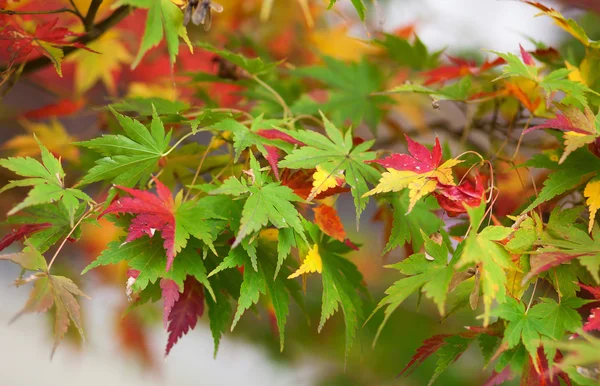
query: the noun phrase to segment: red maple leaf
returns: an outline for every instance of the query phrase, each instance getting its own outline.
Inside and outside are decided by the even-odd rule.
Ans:
[[[468,180],[463,181],[460,185],[455,186],[438,183],[437,190],[434,194],[441,208],[444,208],[450,217],[454,217],[466,212],[465,204],[471,207],[477,207],[480,205],[484,189],[479,175],[476,175],[474,184]]]
[[[530,53],[525,50],[522,46],[523,45],[519,45],[520,49],[521,56],[524,63],[529,66],[534,66],[535,64],[535,60],[534,62],[533,58]]]
[[[162,278],[160,281],[160,286],[162,293],[161,298],[162,296],[164,306],[163,317],[163,323],[165,330],[168,324],[169,316],[175,304],[178,300],[180,296],[180,290],[178,285],[174,281],[170,279]]]
[[[170,269],[175,256],[174,245],[175,228],[174,203],[170,190],[163,184],[159,181],[155,179],[156,187],[156,195],[149,192],[120,186],[116,187],[126,192],[132,196],[118,199],[112,202],[108,208],[100,214],[100,217],[108,213],[130,213],[136,215],[131,222],[125,242],[130,242],[146,235],[153,237],[156,231],[160,231],[167,257],[166,271]]]
[[[436,136],[436,141],[432,151],[423,145],[417,142],[412,140],[409,136],[405,135],[408,146],[408,150],[410,154],[401,154],[397,153],[380,160],[369,161],[369,163],[377,163],[387,168],[391,168],[402,171],[412,171],[419,174],[428,172],[434,170],[440,165],[442,158],[441,146],[438,138]]]
[[[596,307],[591,310],[587,320],[582,329],[587,332],[594,331],[600,331],[600,307]],[[594,298],[600,301],[600,287],[593,287],[578,283],[578,285],[586,290],[592,294]]]
[[[537,351],[536,359],[529,356],[528,362],[525,366],[521,378],[521,385],[526,386],[560,386],[561,384],[559,378],[562,378],[566,385],[571,386],[570,379],[566,373],[555,368],[554,372],[549,369],[547,360],[543,348],[539,347]],[[558,350],[553,361],[558,362],[562,359],[562,355]]]
[[[178,299],[174,304],[168,318],[169,320],[168,330],[169,334],[165,354],[168,355],[174,345],[182,336],[195,327],[198,319],[203,315],[204,309],[204,293],[202,284],[198,282],[195,278],[188,276],[184,283],[184,291],[180,295]]]
[[[71,40],[71,38],[81,36],[84,34],[75,33],[64,27],[57,27],[58,17],[52,21],[38,24],[34,32],[30,33],[20,26],[13,23],[3,26],[0,30],[0,42],[4,42],[1,48],[10,54],[9,62],[11,66],[15,61],[19,61],[23,60],[35,51],[37,53],[53,59],[52,55],[49,51],[48,46],[58,47],[67,46],[73,46],[79,48],[85,48],[84,44]]]
[[[505,64],[505,60],[501,58],[498,58],[493,61],[486,61],[479,67],[475,62],[452,56],[447,56],[451,63],[452,64],[442,65],[434,69],[420,73],[426,78],[424,84],[425,85],[429,85],[439,83],[444,83],[447,81],[463,77],[463,76],[470,75],[476,76],[496,66]]]
[[[23,116],[29,119],[42,119],[50,117],[55,117],[68,116],[73,114],[80,110],[85,104],[85,100],[82,98],[77,100],[66,99],[62,99],[55,103],[50,104],[36,109],[27,111]]]
[[[39,224],[26,224],[14,229],[0,240],[0,252],[15,242],[20,240],[30,235],[52,226],[52,224],[48,223],[43,223]]]

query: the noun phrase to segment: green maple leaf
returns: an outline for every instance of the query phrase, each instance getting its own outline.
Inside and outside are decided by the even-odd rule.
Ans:
[[[448,260],[449,252],[446,244],[439,245],[423,234],[425,253],[414,254],[399,263],[387,266],[389,268],[394,268],[407,277],[397,281],[385,291],[386,295],[378,304],[371,316],[381,308],[385,307],[384,319],[379,327],[375,342],[393,312],[412,294],[420,290],[437,305],[441,315],[445,315],[445,303],[449,287],[454,271]]]
[[[176,253],[187,245],[191,236],[201,241],[217,256],[217,252],[214,245],[214,241],[219,233],[226,228],[227,222],[224,217],[215,214],[212,210],[212,200],[205,197],[197,201],[188,201],[178,206],[174,214],[175,220],[175,241],[174,248]]]
[[[434,372],[428,384],[429,386],[433,384],[441,374],[465,352],[476,336],[468,337],[457,335],[453,335],[445,338],[444,341],[445,344],[436,351],[437,360]],[[485,333],[478,336],[487,336]]]
[[[241,222],[232,249],[239,245],[246,236],[261,230],[269,223],[278,228],[293,228],[300,236],[304,235],[304,231],[299,214],[292,202],[303,201],[289,188],[271,180],[266,174],[261,172],[259,162],[251,155],[250,165],[251,169],[250,185],[247,180],[230,177],[217,189],[210,192],[213,196],[221,194],[246,197],[242,213]]]
[[[228,50],[220,49],[215,47],[209,43],[205,42],[200,42],[195,45],[201,48],[214,53],[241,68],[251,75],[261,75],[272,72],[278,63],[271,63],[263,61],[261,58],[248,58],[244,55],[232,52]]]
[[[478,265],[481,276],[481,286],[483,291],[484,309],[484,325],[488,326],[491,306],[494,299],[499,303],[503,303],[506,299],[506,287],[507,279],[505,269],[511,268],[515,268],[506,249],[496,242],[506,238],[513,232],[512,228],[497,226],[488,226],[478,233],[476,232],[483,216],[483,212],[485,209],[485,202],[478,208],[467,208],[471,222],[472,229],[471,232],[465,241],[464,248],[457,264],[457,268],[474,263]]]
[[[45,204],[25,208],[18,213],[8,218],[6,223],[13,224],[38,224],[49,223],[51,226],[33,234],[28,237],[28,242],[42,253],[46,252],[50,247],[60,240],[65,238],[71,230],[71,223],[70,214],[63,205]],[[86,209],[86,205],[80,205],[75,214],[75,218],[80,218]],[[72,238],[79,239],[82,229],[78,227],[72,234]]]
[[[183,14],[180,8],[170,0],[120,0],[119,5],[130,5],[135,7],[148,9],[145,31],[143,36],[141,45],[137,55],[132,65],[132,70],[138,65],[147,51],[156,46],[165,38],[171,64],[175,63],[177,55],[179,51],[179,37],[181,37],[188,45],[193,52],[191,44],[187,35],[187,31],[183,23]]]
[[[268,295],[274,310],[280,337],[280,347],[283,351],[284,341],[285,325],[289,311],[289,297],[291,296],[302,307],[301,288],[295,281],[287,280],[287,276],[291,273],[291,269],[285,265],[281,266],[282,275],[275,275],[278,263],[277,250],[275,246],[259,242],[257,246],[259,258],[256,262],[256,269],[250,269],[250,265],[255,265],[247,251],[242,248],[231,249],[227,257],[210,273],[209,277],[215,276],[225,270],[237,267],[244,267],[243,280],[239,292],[238,304],[230,330],[233,330],[246,310],[258,303],[261,295]]]
[[[81,201],[85,202],[89,202],[93,201],[90,197],[79,189],[71,188],[65,188],[64,183],[65,173],[59,159],[55,158],[41,142],[35,137],[41,152],[41,162],[29,157],[11,157],[4,159],[0,159],[0,166],[10,170],[18,175],[27,178],[23,179],[11,181],[0,190],[0,193],[15,187],[31,186],[32,188],[28,193],[26,198],[21,202],[12,208],[8,213],[9,216],[14,214],[26,208],[37,205],[55,202],[60,202],[64,207],[68,213],[70,226],[73,227],[75,214],[79,207]]]
[[[171,137],[171,131],[165,135],[165,130],[162,122],[154,110],[150,131],[138,121],[117,113],[114,109],[110,108],[122,127],[125,135],[107,135],[87,141],[78,143],[78,145],[94,150],[103,155],[81,180],[80,184],[88,184],[99,181],[109,181],[114,184],[129,187],[135,186],[138,182],[146,180],[154,170],[158,162],[167,148]]]
[[[345,332],[345,357],[347,358],[354,341],[360,323],[364,321],[364,307],[363,302],[358,292],[367,293],[363,283],[363,277],[355,265],[347,259],[341,256],[340,252],[346,251],[345,245],[325,235],[319,244],[318,250],[322,261],[322,282],[323,288],[321,316],[318,328],[319,333],[328,319],[341,307],[346,327]],[[320,232],[311,224],[312,234]]]
[[[568,255],[578,259],[582,265],[586,267],[595,280],[600,284],[600,229],[596,224],[592,230],[592,237],[585,231],[574,225],[581,212],[581,208],[573,208],[561,211],[558,207],[551,214],[550,218],[546,227],[545,231],[541,236],[541,240],[536,244],[546,253],[559,253],[566,256],[565,262],[568,261]]]
[[[348,130],[345,135],[322,114],[322,117],[328,137],[313,131],[295,131],[287,130],[281,130],[307,145],[295,149],[279,162],[280,167],[296,169],[312,169],[319,165],[332,174],[341,172],[345,174],[345,181],[350,186],[356,209],[357,222],[370,197],[363,197],[369,190],[367,183],[377,184],[381,174],[374,168],[364,163],[375,159],[376,153],[368,151],[375,141],[367,141],[353,147],[352,130]]]
[[[272,129],[282,124],[285,121],[277,119],[265,119],[260,115],[251,121],[250,128],[232,119],[227,119],[217,123],[213,127],[222,131],[230,131],[233,135],[233,145],[235,152],[234,162],[238,160],[243,150],[255,146],[266,159],[269,156],[265,146],[273,146],[289,152],[293,149],[293,145],[280,140],[276,140],[268,139],[258,134],[259,130]]]
[[[228,297],[225,293],[225,289],[221,284],[219,279],[213,280],[213,285],[215,292],[215,301],[210,297],[206,297],[206,302],[208,306],[209,325],[213,336],[214,344],[214,356],[216,357],[222,335],[225,333],[233,315],[232,308]]]
[[[412,241],[412,247],[414,251],[419,250],[425,242],[421,231],[428,236],[439,230],[442,223],[441,219],[432,211],[438,208],[435,199],[429,198],[418,201],[410,213],[407,214],[409,205],[408,189],[399,195],[395,194],[390,196],[390,202],[393,208],[393,218],[391,236],[381,254],[385,254],[395,248],[400,247]]]
[[[362,0],[351,0],[352,3],[359,16],[360,20],[363,21],[365,20],[366,10],[366,8]],[[329,10],[338,0],[330,0],[328,8]]]
[[[532,308],[528,313],[523,303],[509,296],[505,302],[494,309],[491,314],[508,321],[504,334],[503,342],[506,344],[508,349],[513,349],[521,342],[533,359],[537,357],[537,350],[541,342],[541,337],[553,337],[552,333],[547,329],[548,322],[541,319],[545,313],[541,310],[535,313]]]
[[[95,267],[116,264],[122,261],[126,261],[129,267],[140,272],[135,282],[132,286],[132,291],[142,291],[151,283],[155,283],[160,279],[164,278],[172,280],[182,289],[187,274],[193,276],[204,285],[214,299],[215,295],[207,276],[207,272],[200,254],[196,250],[199,246],[192,242],[184,249],[179,252],[173,263],[172,269],[166,272],[164,268],[166,264],[166,257],[161,238],[156,236],[151,239],[144,237],[125,244],[118,242],[111,242],[98,258],[86,267],[82,272],[83,275]]]
[[[309,98],[301,98],[292,108],[292,112],[300,114],[315,114],[320,110],[329,115],[336,124],[340,125],[349,120],[356,126],[364,121],[374,134],[377,129],[377,124],[383,114],[384,105],[391,101],[387,96],[372,94],[381,90],[383,86],[383,76],[376,66],[372,65],[365,59],[358,63],[348,63],[328,57],[323,58],[325,66],[312,66],[294,70],[294,74],[301,76],[319,80],[329,87],[329,99],[324,103],[315,101]]]
[[[546,298],[540,298],[541,302],[532,307],[529,312],[531,316],[540,319],[545,330],[550,335],[548,336],[558,340],[562,339],[566,332],[574,332],[581,328],[582,324],[582,318],[577,309],[589,302],[575,297],[567,298],[563,297],[559,303],[552,299]]]
[[[385,34],[385,40],[376,40],[373,42],[386,48],[390,58],[402,66],[407,66],[415,70],[423,70],[438,67],[439,58],[441,51],[430,54],[427,48],[417,36],[413,43],[406,39],[390,34]]]

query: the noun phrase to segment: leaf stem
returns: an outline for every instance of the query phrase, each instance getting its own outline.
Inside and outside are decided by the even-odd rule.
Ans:
[[[537,286],[539,279],[540,278],[536,278],[532,292],[531,297],[528,304],[527,308],[525,312],[526,313],[528,312],[532,304],[537,287]]]
[[[167,152],[162,154],[162,157],[168,156],[171,152],[177,148],[183,141],[192,136],[200,132],[203,132],[211,130],[206,128],[205,128],[203,129],[198,129],[191,132],[185,135],[178,140]]]
[[[193,186],[198,178],[204,162],[209,152],[214,141],[215,137],[213,136],[206,149],[197,168],[194,176],[190,185],[190,187],[186,193],[183,199],[184,203],[187,200],[191,192],[191,186]]]
[[[83,214],[67,235],[59,246],[49,263],[47,268],[47,272],[49,273],[50,269],[58,255],[66,243],[66,242],[84,219],[90,214],[91,210],[91,208],[84,214]]]
[[[286,119],[289,117],[293,118],[293,115],[289,107],[285,101],[277,91],[275,90],[270,86],[255,75],[253,75],[252,78],[263,87],[272,94],[283,109],[283,118]]]

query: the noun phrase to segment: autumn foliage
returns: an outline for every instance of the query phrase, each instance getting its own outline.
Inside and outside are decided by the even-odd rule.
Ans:
[[[415,353],[406,365],[395,362],[393,372],[405,376],[432,356],[436,358],[431,384],[471,346],[478,346],[484,366],[478,379],[488,386],[519,378],[523,385],[597,384],[600,379],[600,232],[596,214],[600,208],[600,45],[579,24],[548,5],[522,0],[521,7],[534,7],[569,36],[567,48],[526,41],[512,52],[486,52],[464,57],[427,48],[414,24],[388,34],[375,29],[362,39],[347,36],[351,26],[368,22],[370,9],[363,0],[346,2],[289,1],[285,7],[272,1],[90,0],[32,2],[0,0],[0,86],[5,99],[22,91],[21,84],[33,83],[55,96],[52,101],[16,112],[12,121],[25,130],[2,143],[3,209],[6,213],[6,232],[0,243],[1,257],[23,268],[14,285],[31,287],[29,298],[17,317],[27,313],[49,313],[53,316],[54,352],[72,325],[85,340],[81,304],[93,283],[118,287],[122,294],[116,336],[125,350],[136,354],[147,367],[156,365],[147,343],[147,326],[156,322],[146,311],[159,309],[167,337],[165,357],[201,322],[211,328],[216,356],[222,336],[235,328],[250,335],[264,327],[282,352],[318,344],[313,332],[338,336],[345,349],[332,352],[349,372],[387,384],[394,374],[362,371],[364,357],[390,356],[415,348]],[[414,316],[415,303],[442,325],[443,333],[430,332],[419,348],[405,344],[404,322]],[[468,121],[457,127],[448,107],[463,111]],[[331,16],[345,14],[343,23],[331,25]]]

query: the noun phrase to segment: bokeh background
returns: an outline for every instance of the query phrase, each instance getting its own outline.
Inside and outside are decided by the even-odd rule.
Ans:
[[[160,324],[160,308],[150,307],[122,321],[121,314],[126,303],[125,284],[111,279],[124,273],[115,271],[87,277],[85,291],[92,299],[82,301],[88,341],[83,346],[75,339],[69,339],[60,346],[53,360],[49,359],[52,342],[49,318],[44,315],[26,315],[14,324],[7,324],[26,302],[27,290],[10,285],[19,271],[6,261],[0,264],[0,386],[61,385],[109,385],[113,386],[198,385],[426,385],[434,367],[434,360],[427,361],[408,377],[394,378],[424,339],[443,330],[459,331],[477,314],[469,311],[460,313],[441,324],[436,309],[425,303],[417,309],[416,300],[408,301],[393,315],[375,349],[371,347],[371,333],[359,338],[346,365],[343,358],[343,319],[337,314],[320,334],[293,308],[286,331],[287,339],[285,352],[279,354],[277,337],[267,315],[247,313],[234,333],[223,338],[217,357],[213,359],[213,341],[207,325],[202,319],[195,330],[180,340],[166,360],[162,356],[167,335]],[[485,55],[484,49],[516,52],[520,43],[527,49],[534,49],[533,41],[540,41],[552,46],[560,45],[564,36],[548,18],[534,18],[536,10],[516,1],[486,0],[378,0],[370,9],[367,27],[353,25],[347,32],[361,38],[368,38],[375,29],[390,31],[413,24],[418,35],[432,50],[448,47],[451,54],[466,53],[472,56]],[[15,112],[26,111],[52,102],[55,96],[42,86],[48,73],[40,78],[20,83],[2,100],[0,112],[0,139],[4,142],[24,130],[15,118]],[[483,383],[490,371],[482,372],[481,358],[471,347],[438,381],[438,385],[477,385]],[[364,275],[374,299],[378,299],[394,277],[386,272],[378,251],[362,250],[352,256]],[[87,250],[69,248],[74,259],[89,261],[113,235],[108,230],[92,233]],[[356,242],[378,239],[383,244],[381,225],[369,222],[373,210],[365,214],[360,233],[347,226],[350,238]],[[98,125],[92,112],[62,122],[76,136],[85,136]],[[276,9],[271,20],[259,26],[267,31],[292,9],[291,0],[276,0]],[[348,0],[340,0],[337,11],[330,16],[332,24],[344,26],[352,13]],[[582,17],[584,27],[599,30],[600,19],[579,9],[567,8],[564,13],[574,17]],[[353,206],[340,203],[339,210],[347,225],[354,222]],[[308,292],[307,307],[315,312],[320,306],[320,298]],[[220,15],[216,15],[210,35],[219,33]],[[90,96],[98,101],[105,101],[108,95],[101,90]],[[404,251],[397,250],[387,257],[388,262],[400,259]],[[593,1],[567,2],[597,7]],[[10,199],[3,195],[4,207],[10,205]],[[197,30],[194,36],[202,38],[204,32]]]

